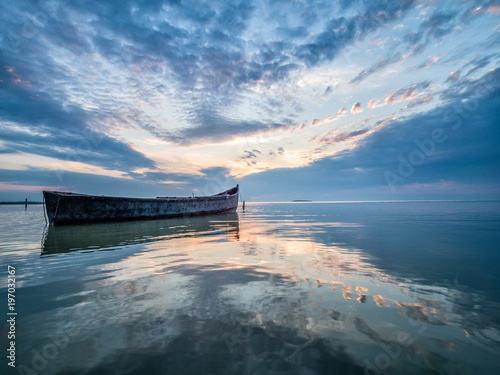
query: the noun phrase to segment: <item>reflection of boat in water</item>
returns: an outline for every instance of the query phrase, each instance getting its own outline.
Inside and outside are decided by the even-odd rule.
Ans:
[[[218,194],[209,196],[187,197],[128,198],[124,197],[95,196],[83,194],[48,191],[43,192],[47,216],[50,224],[64,223],[68,224],[101,221],[136,220],[187,215],[209,214],[236,210],[238,205],[239,185],[235,187]]]
[[[198,216],[188,216],[151,220],[125,221],[87,224],[80,225],[48,226],[43,238],[41,251],[43,255],[69,252],[71,251],[109,249],[135,244],[162,240],[173,238],[199,236],[226,233],[230,235],[233,240],[239,240],[239,219],[236,210],[226,213]]]

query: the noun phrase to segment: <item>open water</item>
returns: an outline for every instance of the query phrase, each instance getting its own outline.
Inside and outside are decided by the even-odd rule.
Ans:
[[[247,203],[245,212],[188,218],[72,226],[46,227],[42,206],[0,206],[0,328],[0,374],[368,374],[500,374],[500,202],[355,202],[351,203]],[[8,266],[15,271],[15,290],[9,306],[8,293]],[[11,342],[15,344],[15,368],[8,365]],[[9,331],[16,333],[13,340],[8,338]],[[15,315],[15,325],[6,321]]]

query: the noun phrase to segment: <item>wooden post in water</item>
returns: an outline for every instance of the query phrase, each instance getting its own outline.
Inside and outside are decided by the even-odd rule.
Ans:
[[[27,209],[28,204],[28,200],[26,197],[25,202],[25,212]]]

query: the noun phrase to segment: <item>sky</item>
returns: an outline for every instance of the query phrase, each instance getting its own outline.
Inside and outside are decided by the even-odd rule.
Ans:
[[[0,201],[29,199],[41,200],[41,190],[59,190],[102,195],[147,196],[181,196],[215,194],[238,183],[245,201],[284,201],[304,198],[320,201],[438,199],[500,199],[500,1],[439,0],[217,1],[170,0],[134,1],[3,1],[0,23]]]

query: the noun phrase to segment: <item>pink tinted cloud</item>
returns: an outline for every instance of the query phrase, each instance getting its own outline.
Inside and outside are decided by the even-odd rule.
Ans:
[[[395,94],[393,93],[389,95],[385,100],[385,104],[389,104],[395,101],[396,99]]]
[[[449,82],[456,82],[460,80],[460,77],[459,72],[455,71],[451,73],[450,74],[446,81]]]
[[[354,114],[360,113],[364,111],[363,110],[361,106],[360,102],[358,102],[354,104],[351,109],[351,113]]]
[[[331,115],[326,115],[324,119],[322,120],[317,119],[313,119],[311,123],[311,126],[315,126],[320,125],[331,122],[338,119],[338,118],[335,117]]]
[[[416,96],[413,92],[413,88],[409,88],[411,89],[407,89],[401,98],[401,100],[407,100],[415,97]]]
[[[498,4],[493,4],[488,7],[487,11],[492,14],[497,15],[497,16],[500,15],[500,5]]]
[[[32,83],[28,81],[22,79],[20,75],[16,73],[14,68],[9,66],[5,66],[6,70],[11,76],[12,80],[15,84],[21,84],[28,87],[32,87]]]
[[[368,128],[364,128],[347,133],[340,133],[336,130],[327,132],[322,137],[318,139],[319,143],[329,144],[333,144],[337,143],[344,142],[353,138],[356,138],[365,134],[371,130]],[[309,140],[312,141],[313,139]]]
[[[367,105],[369,109],[374,109],[378,107],[378,104],[379,100],[377,99],[373,99],[369,101]]]

